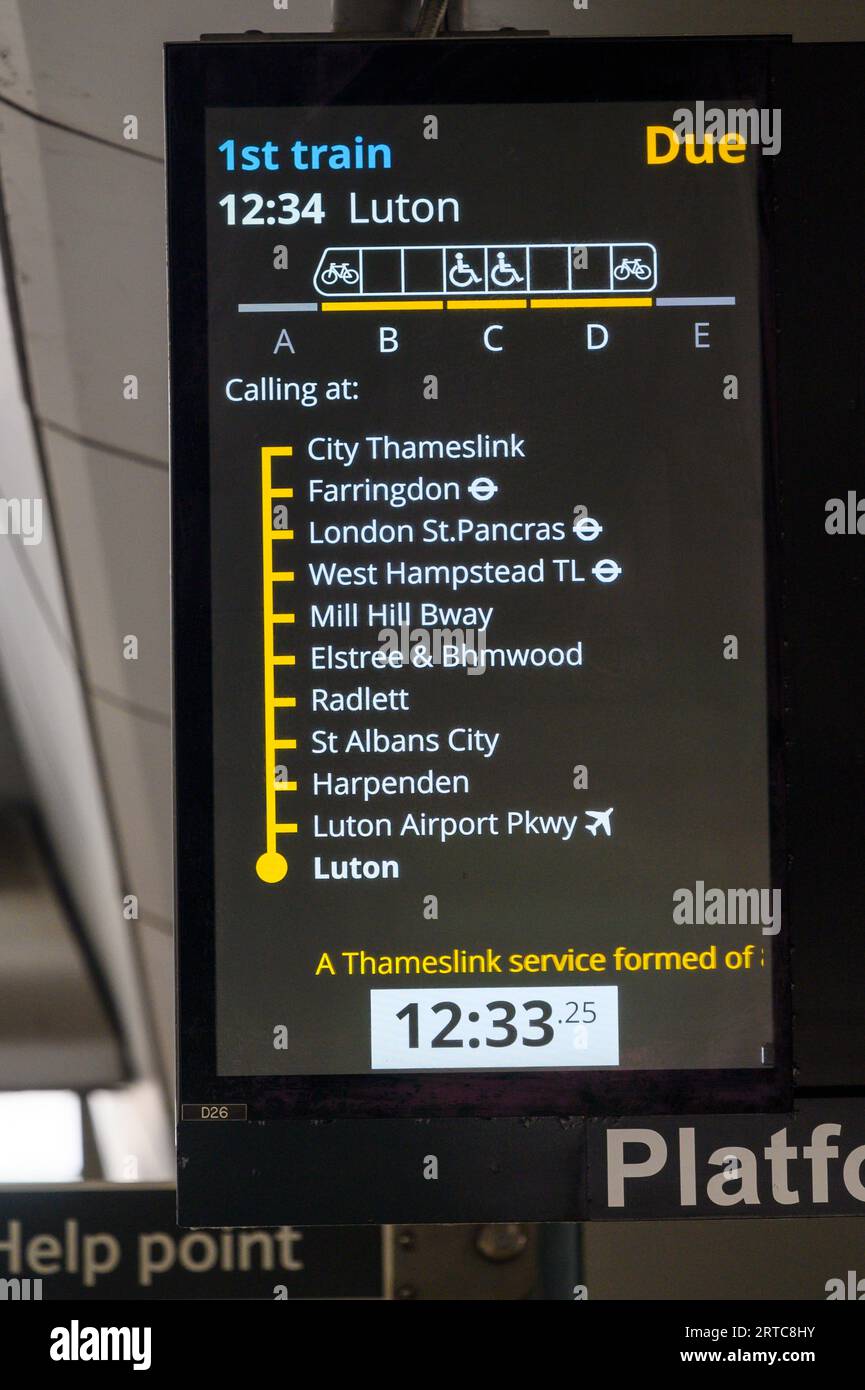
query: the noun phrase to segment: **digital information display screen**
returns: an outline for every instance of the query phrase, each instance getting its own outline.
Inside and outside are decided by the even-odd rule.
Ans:
[[[731,144],[702,168],[671,152],[669,102],[209,108],[205,115],[217,1072],[229,1077],[507,1069],[761,1069],[773,1063],[772,943],[777,930],[770,850],[758,152]]]
[[[784,1110],[792,1101],[787,925],[785,574],[779,434],[802,392],[784,364],[776,280],[800,282],[779,227],[796,181],[736,131],[697,143],[681,113],[769,109],[794,47],[773,42],[627,43],[512,38],[276,41],[247,37],[167,48],[179,1074],[178,1187],[180,1221],[191,1226],[585,1219],[595,1203],[590,1121],[615,1128],[620,1118]]]

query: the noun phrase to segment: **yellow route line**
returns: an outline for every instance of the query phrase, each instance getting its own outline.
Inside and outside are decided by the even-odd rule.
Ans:
[[[276,801],[278,790],[296,789],[297,783],[276,783],[276,748],[297,745],[295,740],[276,740],[276,708],[280,706],[297,706],[295,697],[276,697],[274,669],[276,665],[295,665],[295,656],[277,656],[273,649],[275,623],[293,621],[295,615],[274,613],[274,582],[294,580],[294,573],[273,570],[273,541],[293,539],[293,531],[273,531],[273,500],[275,496],[293,496],[293,489],[273,488],[272,467],[274,457],[292,457],[292,446],[266,446],[260,450],[262,541],[264,711],[265,811],[266,849],[256,862],[256,873],[264,883],[280,882],[288,872],[288,860],[277,850],[277,836],[281,833],[297,833],[297,824],[280,825],[277,820]]]

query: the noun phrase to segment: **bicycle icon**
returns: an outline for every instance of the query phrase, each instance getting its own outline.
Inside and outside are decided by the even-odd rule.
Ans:
[[[639,257],[623,258],[615,267],[613,273],[615,280],[620,282],[633,277],[643,281],[652,278],[652,268]]]
[[[490,281],[499,288],[506,289],[517,283],[522,284],[524,279],[517,270],[507,259],[504,251],[498,251],[496,257],[496,263],[490,272]]]
[[[322,285],[332,286],[340,282],[350,286],[359,283],[359,274],[357,270],[351,267],[347,261],[341,262],[331,262],[322,272],[320,277]]]
[[[449,283],[457,289],[466,289],[481,283],[482,278],[465,259],[464,252],[458,251],[455,254],[455,263],[451,268],[448,275]]]

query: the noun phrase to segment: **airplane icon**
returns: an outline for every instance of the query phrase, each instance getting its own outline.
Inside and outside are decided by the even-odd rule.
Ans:
[[[610,807],[605,811],[587,811],[587,816],[594,817],[594,824],[587,824],[585,828],[595,837],[600,829],[603,829],[608,837],[612,835],[610,818],[614,808]]]

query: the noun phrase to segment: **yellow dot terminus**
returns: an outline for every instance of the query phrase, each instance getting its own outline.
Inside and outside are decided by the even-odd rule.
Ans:
[[[280,582],[294,582],[295,572],[273,566],[273,544],[293,541],[296,533],[290,529],[273,529],[274,498],[294,498],[294,489],[290,487],[275,487],[273,483],[273,460],[277,457],[292,457],[292,446],[263,446],[260,451],[261,477],[262,558],[264,769],[266,848],[256,861],[256,873],[263,882],[273,884],[283,881],[288,872],[288,860],[277,848],[278,836],[297,833],[297,823],[279,821],[277,814],[277,794],[297,791],[297,781],[278,779],[277,750],[296,750],[297,739],[276,737],[276,709],[296,707],[296,696],[276,696],[274,671],[277,666],[295,666],[295,655],[277,655],[274,643],[276,626],[295,623],[295,613],[274,611],[274,584]]]

